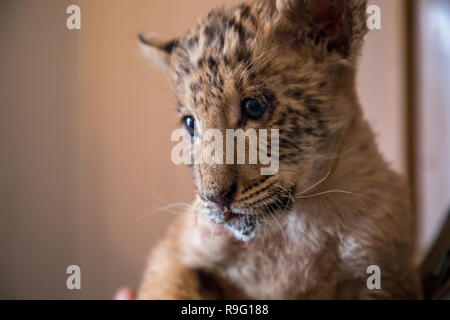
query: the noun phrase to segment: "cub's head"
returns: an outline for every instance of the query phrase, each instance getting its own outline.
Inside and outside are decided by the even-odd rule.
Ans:
[[[356,112],[354,86],[355,61],[366,32],[365,0],[269,0],[243,4],[235,8],[214,10],[183,36],[169,41],[163,41],[150,34],[139,36],[145,53],[160,63],[170,76],[178,103],[178,111],[185,130],[185,136],[201,155],[210,153],[224,161],[195,161],[192,167],[197,193],[197,211],[208,216],[213,222],[223,224],[239,239],[246,241],[259,234],[283,223],[295,198],[295,193],[315,182],[318,172],[328,165],[329,160],[336,158],[340,139],[345,128]],[[237,138],[227,139],[236,142],[233,147],[226,146],[227,129],[242,129],[241,133],[256,132],[258,152],[265,147],[271,163],[250,162],[251,147],[238,148]],[[211,153],[211,141],[220,140],[219,148]],[[276,169],[267,174],[261,174],[269,165]],[[253,136],[249,134],[243,138],[249,146]],[[260,129],[267,129],[267,139],[263,139]],[[237,161],[240,153],[245,152],[245,161]],[[220,134],[205,139],[212,131]]]

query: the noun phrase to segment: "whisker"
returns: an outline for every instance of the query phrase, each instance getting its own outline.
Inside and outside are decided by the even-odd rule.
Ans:
[[[165,212],[177,215],[195,215],[191,213],[190,213],[175,211],[176,210],[171,210],[171,208],[167,208],[163,207],[152,211],[144,213],[137,217],[136,220],[138,222],[142,220],[144,218],[149,216],[150,215],[160,212]]]
[[[299,196],[295,198],[299,199],[303,199],[317,196],[324,195],[330,193],[342,193],[351,195],[364,196],[364,195],[353,192],[342,190],[328,190],[326,191],[314,194],[303,196]]]
[[[324,177],[320,180],[311,186],[304,190],[295,196],[299,196],[303,194],[312,189],[320,184],[328,178],[331,172],[331,167],[329,167],[329,169],[325,177]]]
[[[171,209],[175,208],[179,208],[181,207],[185,209],[189,210],[193,209],[193,205],[189,203],[181,202],[170,203],[170,202],[157,195],[153,193],[151,195],[158,200],[162,202],[167,204],[167,205],[157,208],[156,209],[149,212],[146,212],[140,215],[136,218],[136,221],[140,221],[144,218],[150,215],[160,212],[166,212],[178,215],[185,214],[191,214],[189,213],[184,213],[173,210]]]
[[[291,191],[285,188],[280,185],[276,185],[278,184],[274,185],[282,191],[280,192],[284,192],[285,193],[281,195],[287,195],[292,201],[296,201],[295,200],[292,195]]]
[[[286,246],[287,244],[287,239],[283,229],[281,225],[274,215],[272,213],[268,207],[267,206],[265,202],[264,201],[264,205],[265,205],[267,209],[270,214],[274,219],[279,226],[283,236],[285,243]]]

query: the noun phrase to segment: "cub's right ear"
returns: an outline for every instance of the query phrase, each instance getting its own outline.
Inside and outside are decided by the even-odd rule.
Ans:
[[[366,6],[367,0],[275,0],[275,7],[297,36],[302,32],[308,39],[312,39],[314,45],[324,48],[329,52],[336,52],[346,59],[352,60],[357,55],[362,44],[364,35],[367,33],[366,18]]]
[[[170,66],[171,56],[173,51],[178,45],[178,39],[175,39],[167,41],[161,39],[158,35],[151,33],[144,34],[139,34],[138,37],[139,42],[142,52],[153,61],[160,65],[164,67]]]

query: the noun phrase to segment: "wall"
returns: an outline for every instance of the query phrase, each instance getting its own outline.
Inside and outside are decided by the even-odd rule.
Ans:
[[[415,93],[417,100],[416,120],[417,132],[417,151],[418,203],[418,208],[421,215],[420,243],[426,248],[434,238],[450,209],[450,131],[449,127],[450,119],[450,94],[449,89],[450,73],[450,3],[445,0],[419,0],[417,4],[418,26],[419,34],[416,42],[417,48],[417,89]]]

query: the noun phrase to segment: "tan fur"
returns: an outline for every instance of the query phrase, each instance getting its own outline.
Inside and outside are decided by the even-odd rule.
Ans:
[[[372,130],[364,119],[355,90],[355,62],[366,30],[364,16],[365,0],[337,1],[331,5],[341,18],[337,29],[327,30],[317,29],[317,21],[330,4],[328,0],[281,0],[277,1],[261,1],[233,8],[215,10],[167,50],[159,41],[145,40],[153,54],[162,49],[162,59],[173,81],[181,115],[195,115],[200,133],[207,128],[280,128],[280,172],[264,181],[259,175],[259,165],[193,165],[193,173],[197,194],[194,207],[173,224],[165,237],[152,253],[139,295],[140,299],[191,299],[214,298],[241,299],[321,299],[420,298],[420,288],[412,259],[414,238],[414,219],[410,207],[408,190],[402,178],[391,170],[378,151]],[[273,98],[273,109],[265,120],[239,123],[240,99],[255,93]],[[206,193],[226,189],[234,181],[238,186],[232,211],[239,213],[231,223],[221,220],[221,208],[205,200]],[[368,290],[366,268],[377,264],[381,269],[381,290]],[[281,202],[282,206],[266,206],[274,200]],[[345,33],[343,37],[333,39],[337,32]]]

